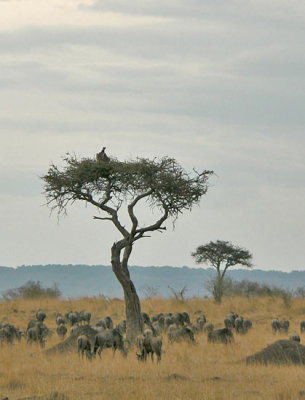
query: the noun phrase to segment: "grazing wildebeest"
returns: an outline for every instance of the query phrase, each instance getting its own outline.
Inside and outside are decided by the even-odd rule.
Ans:
[[[141,352],[140,354],[136,353],[138,360],[141,360],[146,361],[147,359],[147,354],[151,353],[151,359],[153,360],[154,353],[156,353],[158,363],[161,359],[162,343],[162,339],[158,337],[155,337],[150,333],[147,332],[143,334],[145,335],[141,335],[136,338],[136,342],[138,347]]]
[[[166,317],[165,315],[164,322],[164,330],[167,331],[170,325],[174,324],[175,322],[176,324],[175,318],[171,315],[167,315]]]
[[[56,330],[59,337],[63,339],[65,336],[67,332],[67,327],[64,325],[66,324],[62,324],[58,326]]]
[[[208,333],[208,342],[210,343],[215,342],[226,343],[224,344],[231,343],[233,340],[233,336],[232,331],[228,328],[221,328],[223,329],[219,329],[209,332]]]
[[[209,322],[205,324],[204,329],[205,332],[210,332],[214,330],[214,324],[210,322]]]
[[[235,319],[235,327],[236,333],[242,333],[243,329],[243,318],[244,317],[240,316],[239,317]]]
[[[290,323],[289,322],[288,320],[282,319],[284,320],[280,321],[280,331],[282,331],[286,333],[288,332]]]
[[[46,317],[46,313],[43,310],[39,309],[36,313],[36,318],[39,322],[43,322],[44,321]]]
[[[0,339],[2,343],[4,341],[10,344],[11,344],[15,341],[13,340],[16,339],[19,341],[20,341],[22,336],[22,332],[17,328],[13,325],[6,322],[2,322],[0,325]]]
[[[126,325],[126,320],[122,320],[124,321],[120,321],[116,326],[116,330],[117,328],[123,336],[124,333],[126,333],[127,323]]]
[[[96,324],[96,326],[101,326],[105,329],[113,329],[113,322],[111,317],[109,316],[107,316],[99,320]]]
[[[155,333],[154,337],[155,336],[160,336],[162,332],[162,327],[161,327],[159,322],[158,321],[154,321],[152,324],[153,329]]]
[[[82,335],[77,338],[78,353],[80,356],[80,352],[82,355],[82,359],[84,356],[84,352],[86,355],[87,359],[91,359],[92,358],[91,347],[91,343],[89,338],[85,335]]]
[[[182,314],[184,318],[184,323],[186,324],[190,324],[190,317],[188,313],[186,312],[182,312]]]
[[[81,310],[78,315],[78,320],[81,324],[83,322],[88,324],[89,325],[91,317],[91,313],[87,311],[83,310]]]
[[[196,322],[198,323],[199,322],[205,324],[207,322],[206,317],[203,313],[202,315],[201,315],[196,318]]]
[[[115,329],[108,329],[102,332],[97,333],[95,337],[94,344],[94,348],[93,352],[95,356],[96,354],[97,350],[99,355],[101,358],[101,353],[104,348],[112,348],[113,350],[113,356],[118,348],[122,353],[125,357],[127,353],[124,347],[124,345],[123,336],[118,329],[114,328]]]
[[[194,333],[191,328],[187,327],[188,326],[184,326],[180,328],[173,328],[169,330],[168,335],[168,339],[170,343],[176,342],[180,342],[183,340],[188,341],[192,343],[195,343]]]
[[[242,330],[243,328],[243,333],[247,333],[250,328],[252,328],[252,322],[251,320],[247,318],[248,319],[244,319],[243,321],[243,325]]]
[[[70,312],[66,315],[67,319],[67,320],[71,326],[76,325],[79,321],[79,313],[76,311],[72,311]]]
[[[225,320],[224,318],[224,323],[226,328],[234,328],[235,326],[235,321],[238,317],[238,314],[234,312],[230,312],[230,314],[226,316]]]
[[[150,324],[151,320],[150,322],[150,318],[149,316],[146,312],[142,312],[141,315],[142,315],[143,323],[146,324]]]
[[[280,321],[276,318],[277,319],[273,319],[271,323],[272,328],[273,332],[277,332],[280,331],[281,327]]]
[[[302,320],[300,323],[300,331],[302,334],[305,330],[305,320]]]
[[[297,333],[293,333],[289,338],[290,340],[300,343],[300,337]]]
[[[271,325],[273,333],[279,332],[281,328],[281,324],[279,320],[276,318],[275,320],[274,318],[271,322]]]
[[[37,342],[42,346],[40,347],[44,347],[45,341],[44,339],[45,335],[45,328],[44,330],[45,325],[41,322],[37,322],[35,326],[31,327],[26,331],[27,341],[28,344],[35,342]]]
[[[56,318],[56,323],[58,326],[62,324],[65,324],[66,321],[64,317],[60,315],[59,314]]]
[[[152,322],[159,321],[162,316],[164,319],[164,315],[163,313],[159,313],[154,315],[153,315],[151,319]]]

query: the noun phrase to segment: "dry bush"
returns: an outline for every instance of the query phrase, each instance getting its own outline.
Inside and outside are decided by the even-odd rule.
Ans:
[[[70,399],[122,399],[126,400],[183,399],[201,399],[210,400],[221,399],[232,400],[283,399],[299,399],[299,392],[305,390],[304,367],[296,366],[269,366],[247,365],[242,361],[247,355],[252,354],[278,339],[288,335],[274,335],[271,330],[270,321],[274,318],[288,318],[291,322],[291,331],[299,331],[298,325],[305,305],[303,299],[293,299],[289,311],[283,304],[282,300],[265,298],[250,299],[236,297],[227,299],[219,306],[209,299],[195,298],[187,300],[182,304],[172,299],[150,298],[142,302],[142,309],[149,313],[187,311],[195,319],[194,311],[201,309],[216,326],[223,326],[223,319],[231,310],[252,319],[254,327],[245,335],[235,336],[235,343],[231,345],[208,344],[205,333],[197,335],[197,346],[184,343],[170,345],[164,335],[163,354],[161,364],[152,363],[150,359],[145,363],[138,362],[133,349],[125,359],[120,353],[113,356],[111,350],[102,351],[102,359],[97,358],[92,361],[79,359],[76,351],[47,356],[39,346],[26,344],[24,340],[13,345],[1,344],[0,359],[0,396],[16,399],[34,396],[44,396],[56,392]],[[91,312],[93,323],[101,317],[111,315],[116,323],[124,317],[124,302],[120,299],[109,300],[101,297],[66,300],[49,299],[0,301],[0,321],[5,320],[25,329],[27,322],[39,307],[47,312],[46,326],[55,329],[55,313],[85,309]],[[47,348],[59,342],[59,338],[55,334],[47,340]]]

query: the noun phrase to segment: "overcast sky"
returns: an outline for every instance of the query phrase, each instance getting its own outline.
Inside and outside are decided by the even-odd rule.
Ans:
[[[290,271],[304,269],[305,217],[305,133],[305,50],[305,2],[297,0],[167,0],[119,0],[0,0],[0,244],[0,265],[14,267],[24,264],[110,264],[110,245],[120,237],[110,223],[93,220],[96,210],[80,204],[71,207],[68,216],[58,222],[55,214],[50,217],[48,208],[44,206],[43,183],[38,177],[46,172],[51,161],[61,164],[61,157],[67,152],[93,158],[103,145],[107,147],[107,154],[122,160],[139,157],[172,156],[189,172],[193,168],[214,170],[216,174],[207,194],[193,211],[184,213],[177,221],[174,231],[168,222],[168,230],[136,243],[130,261],[131,265],[151,265],[196,266],[190,254],[198,245],[217,239],[228,240],[253,252],[255,268]]]

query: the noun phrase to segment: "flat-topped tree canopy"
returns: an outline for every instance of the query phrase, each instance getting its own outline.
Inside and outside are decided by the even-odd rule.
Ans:
[[[174,158],[169,157],[155,158],[151,160],[146,158],[138,158],[134,160],[120,161],[110,157],[78,158],[74,155],[67,154],[63,159],[65,166],[61,167],[52,164],[46,175],[42,176],[47,203],[52,209],[57,211],[59,215],[67,212],[68,205],[78,201],[84,201],[91,204],[103,212],[106,217],[94,217],[95,219],[111,221],[121,234],[123,238],[114,243],[111,249],[111,260],[112,268],[124,291],[126,310],[127,332],[127,338],[131,343],[143,329],[140,302],[128,270],[128,261],[133,248],[133,243],[144,237],[147,232],[158,231],[164,229],[163,223],[170,217],[176,219],[183,211],[192,209],[193,205],[199,204],[200,199],[207,192],[209,176],[214,172],[206,170],[199,172],[193,170],[191,174],[187,173]],[[152,210],[157,208],[159,211],[157,219],[152,224],[140,227],[138,219],[135,213],[135,206],[144,201],[148,209]],[[119,210],[125,205],[131,224],[129,230],[120,221]]]
[[[142,158],[122,162],[112,158],[106,162],[97,162],[93,159],[87,158],[78,159],[75,155],[68,154],[63,159],[66,165],[61,169],[53,164],[49,168],[48,173],[41,178],[46,182],[44,188],[48,203],[52,208],[57,209],[58,213],[66,212],[66,206],[77,200],[84,200],[101,209],[108,203],[112,203],[117,211],[124,202],[136,199],[139,195],[149,201],[150,208],[156,207],[162,210],[166,209],[169,216],[176,216],[184,210],[191,210],[192,206],[199,203],[201,196],[205,194],[208,188],[207,181],[212,172],[205,170],[200,173],[193,171],[193,177],[189,174],[179,165],[175,159],[168,157],[150,159]]]

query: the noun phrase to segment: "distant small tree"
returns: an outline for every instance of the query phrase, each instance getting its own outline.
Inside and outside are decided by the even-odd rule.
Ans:
[[[236,265],[241,265],[251,269],[252,265],[252,255],[249,251],[238,246],[233,245],[232,243],[227,241],[218,240],[215,242],[212,241],[204,245],[198,246],[195,252],[191,254],[197,263],[205,263],[210,265],[216,269],[216,278],[212,281],[213,287],[212,291],[215,301],[220,304],[224,293],[224,281],[225,275],[228,269],[229,268]]]

